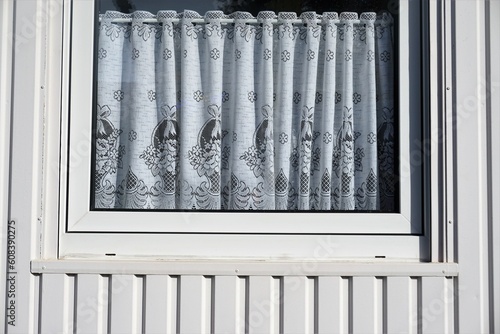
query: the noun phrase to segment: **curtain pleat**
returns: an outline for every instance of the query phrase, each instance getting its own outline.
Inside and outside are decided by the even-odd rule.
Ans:
[[[256,24],[247,22],[256,19],[248,13],[238,12],[228,16],[219,11],[207,12],[204,17],[193,11],[182,12],[162,11],[155,15],[139,11],[132,14],[109,12],[102,16],[99,31],[94,186],[94,208],[135,209],[259,210],[373,210],[394,211],[396,207],[395,193],[397,186],[395,157],[394,90],[391,18],[386,14],[378,17],[373,13],[340,13],[302,13],[299,18],[295,13],[260,12]],[[131,23],[117,23],[116,19],[131,19]],[[235,23],[223,22],[230,17]]]

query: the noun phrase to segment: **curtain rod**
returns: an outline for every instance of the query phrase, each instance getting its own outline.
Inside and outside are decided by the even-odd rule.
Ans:
[[[115,18],[108,21],[108,22],[115,23],[130,23],[134,20],[131,18]],[[220,19],[216,20],[223,24],[230,24],[235,22],[235,19]],[[246,19],[243,23],[252,24],[258,24],[263,23],[256,19]],[[200,24],[204,24],[209,23],[204,19],[190,19],[190,22]],[[295,19],[293,20],[287,20],[287,22],[291,22],[293,24],[303,24],[308,22],[301,19]],[[139,20],[142,22],[147,23],[159,23],[158,19],[153,18]],[[354,24],[360,24],[363,22],[360,20],[348,20],[348,22],[352,22]],[[335,20],[330,20],[334,22],[332,23],[339,24],[343,23],[345,22],[337,19]],[[175,23],[181,22],[181,19],[172,19],[168,21]],[[278,23],[278,19],[273,19],[271,20],[266,21],[274,24]],[[321,24],[324,22],[321,20],[315,20],[317,24]],[[98,22],[106,21],[106,19],[100,17]]]

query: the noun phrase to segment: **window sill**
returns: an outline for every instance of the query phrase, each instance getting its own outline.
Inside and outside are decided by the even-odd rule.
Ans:
[[[356,261],[349,260],[319,261],[313,259],[301,261],[273,260],[216,260],[162,259],[149,260],[127,259],[121,259],[108,256],[100,259],[35,260],[31,262],[31,273],[36,274],[105,274],[166,275],[203,275],[248,276],[262,275],[285,276],[406,276],[446,277],[458,276],[458,263],[427,263],[392,261],[387,259],[380,259]]]

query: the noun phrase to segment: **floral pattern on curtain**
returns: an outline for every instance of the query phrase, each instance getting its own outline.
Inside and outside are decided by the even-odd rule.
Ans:
[[[295,13],[260,12],[257,18],[258,25],[247,22],[256,18],[242,11],[225,16],[221,11],[210,11],[203,17],[192,11],[183,12],[161,11],[156,14],[139,11],[132,14],[109,12],[102,16],[99,31],[94,184],[94,208],[143,209],[251,210],[379,210],[390,212],[396,209],[395,143],[392,20],[388,14],[361,13],[359,20],[357,13],[302,13],[299,19]],[[131,19],[131,23],[119,23],[116,19]],[[234,19],[234,23],[221,22],[228,18]],[[202,24],[192,21],[204,19]],[[304,24],[293,24],[298,19]]]

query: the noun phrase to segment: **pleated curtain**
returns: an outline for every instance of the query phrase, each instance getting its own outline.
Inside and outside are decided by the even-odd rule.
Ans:
[[[395,211],[396,205],[394,98],[392,20],[388,14],[362,13],[302,13],[299,17],[294,13],[260,12],[256,18],[244,11],[226,15],[219,11],[211,11],[202,16],[193,11],[161,11],[155,14],[139,11],[132,14],[109,12],[101,16],[97,54],[97,102],[95,120],[94,167],[93,171],[94,197],[93,201],[95,209],[298,210],[368,210]]]

